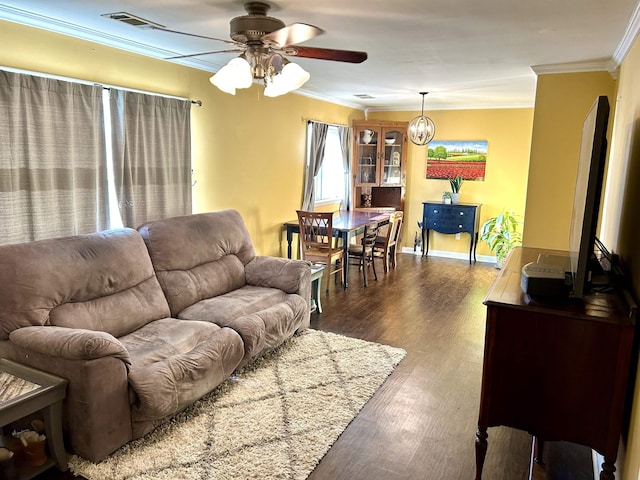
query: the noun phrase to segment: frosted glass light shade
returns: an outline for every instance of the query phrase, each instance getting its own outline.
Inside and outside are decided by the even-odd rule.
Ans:
[[[309,80],[310,74],[297,64],[293,63],[287,63],[283,68],[280,74],[288,87],[288,91],[291,91],[300,88],[305,82]]]
[[[310,74],[303,69],[298,65],[294,63],[287,63],[282,69],[280,73],[274,76],[270,82],[268,79],[264,92],[264,96],[273,97],[285,94],[299,88],[310,78]]]
[[[253,81],[253,77],[250,64],[244,58],[236,57],[230,61],[224,66],[214,75],[210,78],[210,82],[224,92],[235,95],[236,89],[243,88],[249,88]]]

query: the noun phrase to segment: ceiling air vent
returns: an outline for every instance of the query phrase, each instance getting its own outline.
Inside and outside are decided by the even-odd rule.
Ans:
[[[128,24],[136,27],[163,28],[166,26],[153,22],[149,21],[137,16],[130,14],[126,12],[117,12],[115,13],[101,14],[102,17],[108,18]]]
[[[353,95],[361,99],[373,99],[376,98],[368,94],[355,94]]]

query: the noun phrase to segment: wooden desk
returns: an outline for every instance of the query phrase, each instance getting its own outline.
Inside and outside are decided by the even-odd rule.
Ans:
[[[487,307],[485,347],[478,429],[476,436],[476,480],[480,480],[488,443],[487,427],[502,425],[524,430],[535,436],[540,450],[544,441],[567,441],[591,447],[605,457],[600,480],[613,480],[625,399],[628,385],[635,319],[635,307],[626,302],[622,294],[591,294],[581,301],[573,300],[551,304],[535,302],[522,292],[520,285],[521,268],[524,264],[536,260],[542,249],[516,248],[493,284],[484,302]],[[543,251],[556,254],[560,252]]]
[[[377,221],[382,225],[388,223],[390,215],[386,213],[352,210],[350,211],[342,210],[334,213],[333,220],[333,236],[342,239],[344,255],[343,269],[344,287],[346,289],[348,285],[347,279],[348,267],[348,249],[350,238],[364,232],[365,225],[373,221]],[[299,225],[298,220],[293,220],[285,223],[287,241],[288,245],[287,252],[288,258],[292,258],[292,245],[293,233],[299,233]]]
[[[423,202],[422,241],[423,247],[422,256],[428,255],[429,245],[429,231],[433,230],[439,233],[446,234],[451,234],[468,233],[470,237],[469,263],[471,263],[473,253],[473,261],[476,261],[476,249],[478,241],[480,209],[481,204],[468,204],[464,203],[450,204],[446,204],[442,202]]]

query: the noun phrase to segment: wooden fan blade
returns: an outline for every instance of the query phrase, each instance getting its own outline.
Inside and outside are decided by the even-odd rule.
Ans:
[[[202,35],[194,34],[186,32],[178,31],[154,26],[150,26],[151,29],[163,31],[193,37],[206,39],[223,42],[231,45],[242,46],[238,43],[230,40],[221,39]]]
[[[324,30],[312,25],[301,23],[294,23],[262,36],[259,40],[268,45],[275,46],[276,48],[301,43],[324,33]]]
[[[176,59],[187,58],[206,55],[222,53],[240,53],[244,51],[243,49],[233,49],[229,50],[222,50],[206,52],[191,54],[180,55],[176,56],[168,57],[164,58],[167,60]]]
[[[285,55],[297,56],[298,57],[345,62],[352,63],[363,63],[368,57],[366,52],[342,50],[308,47],[295,46],[285,50]]]

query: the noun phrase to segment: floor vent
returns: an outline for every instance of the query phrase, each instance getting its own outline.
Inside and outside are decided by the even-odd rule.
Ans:
[[[115,13],[101,14],[102,17],[108,18],[128,24],[137,27],[146,28],[144,27],[155,28],[163,28],[166,26],[153,22],[149,21],[137,16],[130,14],[126,12],[117,12]]]

